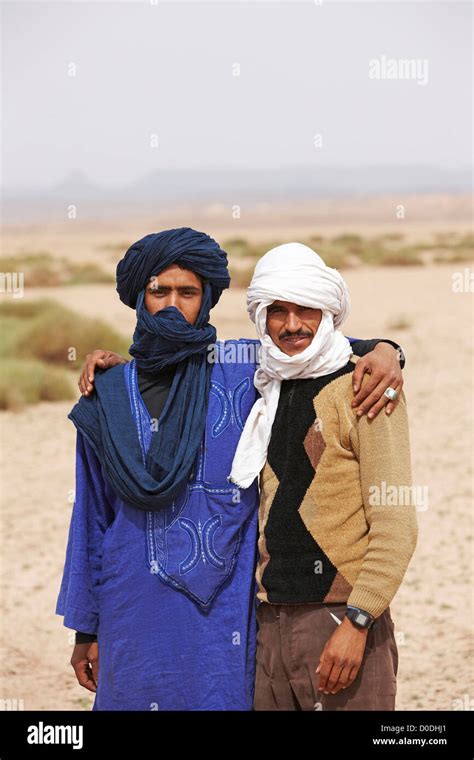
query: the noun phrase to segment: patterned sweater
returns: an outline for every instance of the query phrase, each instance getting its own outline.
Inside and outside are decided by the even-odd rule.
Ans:
[[[388,606],[403,579],[417,540],[416,506],[411,495],[411,471],[406,402],[403,392],[394,412],[388,417],[383,411],[374,419],[358,418],[352,407],[352,374],[355,364],[350,360],[345,367],[329,375],[313,379],[283,381],[266,463],[260,475],[259,558],[257,570],[258,598],[269,603],[306,603],[345,602],[361,608],[378,618]]]

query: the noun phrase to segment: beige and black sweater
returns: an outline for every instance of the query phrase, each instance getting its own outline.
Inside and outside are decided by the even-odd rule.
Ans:
[[[272,603],[303,603],[346,602],[361,608],[377,617],[386,609],[400,586],[416,544],[417,536],[416,506],[407,495],[411,485],[411,470],[406,402],[403,393],[394,412],[388,417],[383,411],[374,419],[358,418],[350,405],[353,399],[352,374],[355,364],[350,361],[344,368],[321,378],[283,381],[265,467],[261,473],[259,558],[257,570],[258,599]],[[392,499],[383,499],[388,489]],[[393,493],[401,495],[394,503]]]

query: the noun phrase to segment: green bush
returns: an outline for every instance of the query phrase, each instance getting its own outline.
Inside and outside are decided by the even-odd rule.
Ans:
[[[43,401],[73,400],[77,394],[66,372],[58,368],[48,366],[39,361],[1,358],[0,385],[0,409],[4,410],[8,409],[16,411],[21,409],[26,405],[33,404]]]
[[[54,257],[48,252],[43,251],[33,254],[24,254],[16,256],[6,256],[0,257],[0,272],[23,272],[28,287],[42,287],[81,284],[104,283],[111,283],[115,281],[114,276],[104,271],[95,263],[74,263],[65,258]]]
[[[75,397],[69,370],[78,370],[82,365],[86,354],[95,348],[102,347],[127,355],[129,342],[102,321],[84,317],[52,300],[44,299],[32,301],[6,301],[0,304],[0,409],[20,409],[25,405],[44,401],[67,400]]]
[[[129,341],[123,338],[112,328],[102,321],[84,317],[54,301],[42,300],[33,303],[7,302],[0,304],[0,325],[2,337],[0,341],[0,354],[16,358],[35,359],[76,369],[81,366],[87,353],[98,347],[104,347],[122,354],[127,354]]]

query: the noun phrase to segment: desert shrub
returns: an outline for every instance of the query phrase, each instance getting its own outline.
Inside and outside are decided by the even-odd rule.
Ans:
[[[77,394],[69,377],[65,370],[47,365],[39,361],[7,358],[1,358],[0,387],[0,409],[17,411],[28,405],[44,401],[73,400]]]

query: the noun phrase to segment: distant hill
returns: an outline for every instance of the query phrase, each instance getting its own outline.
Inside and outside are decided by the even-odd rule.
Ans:
[[[131,211],[150,212],[160,203],[169,206],[192,203],[239,205],[244,203],[285,202],[315,198],[325,198],[395,194],[432,193],[453,194],[470,192],[472,188],[472,169],[449,170],[428,166],[409,165],[405,166],[368,166],[341,168],[302,167],[275,169],[213,169],[187,170],[155,169],[138,180],[125,185],[102,186],[92,181],[81,171],[75,170],[53,187],[4,189],[2,199],[3,218],[6,223],[30,219],[64,217],[64,209],[70,204],[80,204],[82,217],[115,216],[119,209],[127,208]]]

